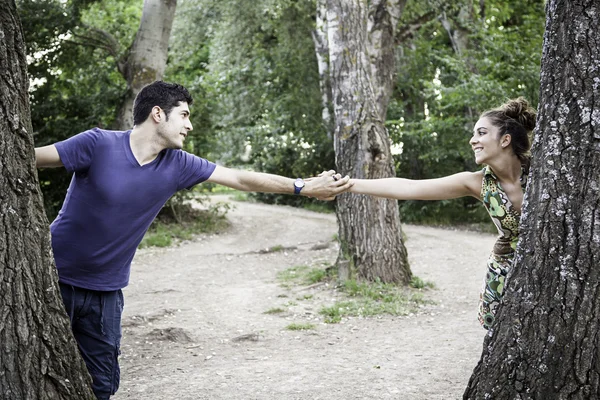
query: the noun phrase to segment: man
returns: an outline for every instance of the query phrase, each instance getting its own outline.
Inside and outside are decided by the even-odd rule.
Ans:
[[[176,192],[206,181],[245,191],[299,194],[320,198],[330,198],[350,188],[349,178],[330,171],[308,180],[286,178],[276,175],[235,170],[222,167],[181,150],[185,139],[192,127],[189,108],[193,101],[187,90],[179,85],[158,81],[143,88],[136,97],[133,108],[134,126],[130,131],[108,131],[97,128],[81,133],[64,141],[36,149],[36,164],[38,168],[63,166],[74,174],[61,210],[51,226],[52,244],[58,272],[62,297],[81,353],[93,379],[93,390],[99,400],[107,399],[117,391],[120,377],[118,358],[121,335],[121,315],[123,307],[122,288],[128,284],[131,263],[137,247],[151,223],[167,200]]]

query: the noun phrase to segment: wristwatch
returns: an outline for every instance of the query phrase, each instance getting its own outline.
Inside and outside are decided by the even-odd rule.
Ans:
[[[305,184],[304,180],[301,178],[297,178],[294,183],[294,194],[299,195],[302,189],[304,188]]]

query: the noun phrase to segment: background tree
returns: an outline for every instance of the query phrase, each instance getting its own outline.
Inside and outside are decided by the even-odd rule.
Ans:
[[[395,168],[390,148],[391,143],[384,123],[388,104],[393,87],[394,63],[394,41],[397,23],[406,1],[341,1],[329,0],[327,4],[327,24],[331,83],[335,122],[334,139],[337,170],[356,178],[382,178],[395,176]],[[385,282],[409,283],[411,274],[403,241],[397,201],[361,195],[345,194],[337,198],[337,213],[341,244],[338,262],[340,279],[347,279],[354,270],[359,278],[371,280],[380,279]]]
[[[170,36],[176,9],[177,0],[144,0],[144,4],[140,24],[135,39],[123,60],[118,63],[119,70],[127,82],[127,89],[115,123],[115,128],[121,130],[131,129],[133,125],[133,101],[140,90],[145,86],[157,80],[162,80],[164,72],[166,67]],[[111,40],[112,35],[105,36],[116,46],[115,40]]]
[[[533,150],[533,162],[521,220],[521,238],[518,245],[515,265],[508,278],[506,293],[498,313],[495,327],[486,338],[482,357],[472,376],[464,395],[464,399],[587,399],[600,398],[600,296],[600,272],[597,265],[600,252],[600,109],[600,73],[597,67],[600,61],[600,5],[594,0],[548,0],[546,7],[547,18],[541,69],[540,106]]]
[[[293,176],[308,176],[335,166],[331,119],[323,119],[323,112],[332,111],[331,96],[321,96],[320,83],[329,84],[318,77],[330,75],[318,65],[329,67],[329,48],[321,48],[319,64],[314,39],[319,22],[316,1],[262,0],[254,2],[202,0],[190,0],[179,4],[174,18],[164,79],[183,83],[195,98],[191,116],[195,129],[186,142],[192,152],[227,165]],[[430,178],[476,167],[466,142],[478,112],[499,103],[499,99],[523,95],[537,105],[539,62],[544,19],[543,0],[528,0],[511,4],[498,0],[479,2],[473,0],[408,2],[400,18],[393,47],[396,55],[395,80],[385,121],[392,144],[391,148],[397,175],[412,178]],[[30,91],[36,145],[49,144],[95,126],[112,127],[128,85],[117,68],[140,27],[143,3],[112,0],[18,0],[27,40],[30,72],[34,83]],[[475,199],[434,202],[399,202],[403,222],[445,224],[482,221],[491,227],[487,214]],[[56,216],[71,176],[57,168],[39,172],[49,218]],[[258,194],[261,201],[310,206],[314,203],[303,197]],[[453,48],[451,37],[467,44],[460,56]],[[319,202],[319,207],[332,207],[332,203]],[[100,32],[111,32],[113,42]],[[444,14],[449,30],[442,24]]]
[[[63,307],[50,245],[50,237],[35,168],[28,91],[29,79],[26,72],[25,43],[14,0],[3,1],[0,16],[0,75],[3,83],[0,90],[0,208],[2,231],[0,238],[0,315],[0,392],[5,399],[93,399],[91,381],[72,335],[69,321]]]

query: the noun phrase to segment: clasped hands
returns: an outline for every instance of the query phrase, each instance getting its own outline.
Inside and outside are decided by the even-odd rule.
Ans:
[[[324,171],[317,176],[304,179],[306,184],[305,191],[305,195],[309,197],[313,197],[319,200],[328,201],[334,200],[337,195],[347,191],[352,187],[353,183],[347,175],[343,177],[340,174],[333,170]]]

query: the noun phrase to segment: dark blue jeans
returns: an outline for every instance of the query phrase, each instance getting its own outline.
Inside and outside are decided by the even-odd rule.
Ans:
[[[60,283],[61,292],[64,304],[71,321],[71,326],[81,354],[86,364],[93,381],[92,388],[98,400],[108,400],[112,394],[115,394],[119,386],[120,374],[118,359],[121,337],[121,317],[124,304],[122,291],[97,291],[80,288]]]

